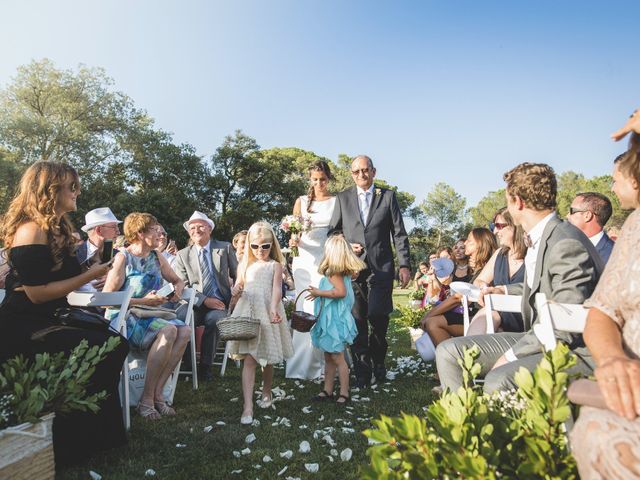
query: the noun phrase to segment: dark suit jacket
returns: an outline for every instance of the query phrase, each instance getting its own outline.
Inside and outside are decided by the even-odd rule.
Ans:
[[[608,261],[615,243],[605,232],[603,236],[600,240],[595,247],[602,260],[605,265]]]
[[[568,222],[564,222],[556,216],[550,220],[543,232],[538,253],[532,288],[528,287],[527,283],[508,285],[508,294],[523,295],[522,310],[526,335],[514,345],[513,351],[517,358],[540,352],[542,347],[532,330],[532,325],[537,322],[537,313],[535,307],[535,293],[545,293],[548,299],[559,303],[582,304],[592,293],[604,268],[604,265],[594,246],[580,230]],[[581,344],[581,337],[558,331],[557,337],[571,345]]]
[[[231,299],[231,291],[230,278],[235,281],[237,268],[237,259],[231,243],[219,241],[211,239],[209,245],[215,278],[224,302],[227,308]],[[173,268],[177,275],[186,282],[188,287],[196,288],[196,306],[201,306],[206,297],[202,293],[202,282],[197,248],[192,245],[183,249],[178,252],[174,263]]]
[[[362,258],[367,264],[373,275],[373,279],[392,282],[395,275],[395,271],[391,239],[393,238],[400,267],[410,268],[409,243],[402,216],[394,191],[381,188],[375,188],[371,202],[368,219],[366,226],[361,222],[357,191],[355,186],[337,194],[334,211],[329,227],[329,235],[343,233],[348,243],[358,243],[366,247]]]

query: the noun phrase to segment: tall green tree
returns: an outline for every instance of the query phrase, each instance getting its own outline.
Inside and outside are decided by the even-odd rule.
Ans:
[[[505,190],[501,189],[497,191],[490,192],[481,199],[476,206],[470,208],[469,212],[473,226],[487,226],[491,223],[496,212],[506,206]]]
[[[462,235],[467,226],[466,209],[466,200],[449,185],[442,182],[436,184],[433,188],[427,195],[426,199],[419,205],[420,211],[420,215],[418,219],[418,225],[425,231],[430,231],[434,237],[434,242],[436,246],[450,245],[458,238]]]

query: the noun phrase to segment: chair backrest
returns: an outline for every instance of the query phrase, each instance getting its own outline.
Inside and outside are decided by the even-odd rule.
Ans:
[[[522,297],[518,295],[511,295],[491,294],[484,296],[486,317],[486,333],[490,334],[494,333],[493,316],[493,312],[506,312],[517,313],[521,312]]]
[[[0,289],[0,303],[4,300],[5,294],[6,293],[4,289]]]
[[[192,288],[184,288],[183,290],[181,300],[188,302],[187,309],[187,313],[185,319],[185,324],[193,327],[194,306],[196,294],[196,290]]]
[[[133,292],[130,286],[127,290],[114,292],[95,292],[73,291],[67,295],[67,301],[71,306],[86,307],[117,307],[120,309],[117,318],[111,322],[112,326],[120,333],[126,337],[126,333],[124,330],[126,327],[126,319],[130,301]]]
[[[547,300],[546,294],[538,293],[535,299],[538,317],[538,321],[533,328],[536,335],[545,348],[545,350],[551,350],[555,347],[557,343],[554,330],[575,333],[582,333],[584,329],[588,312],[587,308],[580,304],[565,304]]]

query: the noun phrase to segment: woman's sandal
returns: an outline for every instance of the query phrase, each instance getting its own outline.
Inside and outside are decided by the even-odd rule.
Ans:
[[[168,405],[167,403],[163,402],[154,402],[155,408],[162,416],[173,416],[177,415],[175,409]]]
[[[350,402],[350,398],[351,397],[340,394],[337,398],[335,402],[337,406],[343,406]],[[344,399],[344,401],[340,401],[340,399]]]
[[[329,394],[326,390],[324,390],[310,399],[315,402],[320,402],[334,399],[334,395],[333,394]]]
[[[136,410],[141,417],[147,420],[159,420],[161,417],[160,413],[152,406],[141,403],[138,403]]]

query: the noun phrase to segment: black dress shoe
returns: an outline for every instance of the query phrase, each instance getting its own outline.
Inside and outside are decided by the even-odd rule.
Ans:
[[[379,365],[375,365],[373,371],[375,378],[377,382],[382,382],[386,380],[386,376],[387,370],[384,364],[377,364]]]
[[[359,388],[365,388],[369,387],[370,383],[370,379],[369,379],[365,377],[360,376],[356,377],[356,386]]]
[[[198,369],[198,375],[201,380],[206,381],[208,382],[213,380],[213,375],[212,366],[210,365],[200,365]]]

